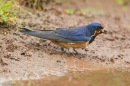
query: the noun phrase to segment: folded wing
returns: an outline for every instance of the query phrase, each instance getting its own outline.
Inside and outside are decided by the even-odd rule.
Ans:
[[[55,33],[61,37],[71,40],[76,41],[88,41],[90,37],[91,37],[89,33],[86,32],[89,32],[85,26],[81,26],[83,27],[72,28],[68,29],[60,28],[56,28],[58,29],[54,30]]]
[[[25,34],[26,34],[37,37],[45,39],[47,39],[55,41],[64,42],[73,43],[77,43],[86,42],[84,40],[80,40],[76,39],[77,38],[75,37],[79,35],[74,36],[68,36],[68,38],[66,37],[62,37],[66,35],[64,33],[63,36],[59,35],[59,34],[52,30],[48,30],[36,31],[35,30],[33,31],[25,28],[21,28],[20,31],[21,32]],[[75,38],[75,40],[72,40],[71,37],[74,38]]]

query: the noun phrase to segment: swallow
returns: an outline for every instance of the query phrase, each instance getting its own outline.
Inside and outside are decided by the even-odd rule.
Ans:
[[[55,44],[56,44],[64,48],[68,48],[70,53],[72,53],[75,49],[76,48],[84,48],[93,42],[97,35],[98,36],[99,34],[106,33],[106,30],[102,30],[105,28],[99,23],[95,23],[97,22],[93,23],[92,23],[85,26],[82,26],[74,28],[57,28],[54,30],[31,30],[23,27],[22,29],[21,27],[19,31],[25,34],[26,34],[40,38],[46,39],[49,40]]]

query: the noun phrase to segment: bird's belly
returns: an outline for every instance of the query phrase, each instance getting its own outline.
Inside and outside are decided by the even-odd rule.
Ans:
[[[76,48],[85,48],[88,44],[88,42],[76,43],[70,43],[62,42],[52,41],[53,43],[63,47],[66,48],[71,48],[69,47]]]

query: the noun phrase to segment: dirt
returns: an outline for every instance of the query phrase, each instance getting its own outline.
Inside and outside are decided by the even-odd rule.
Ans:
[[[54,29],[58,27],[64,27],[64,28],[81,26],[86,25],[93,22],[98,22],[106,26],[107,34],[102,34],[96,38],[94,42],[88,46],[86,48],[86,52],[85,49],[75,49],[77,50],[79,54],[75,56],[76,55],[70,55],[66,49],[66,53],[62,52],[60,46],[55,45],[48,40],[46,40],[34,37],[27,35],[25,35],[19,32],[17,34],[15,30],[9,30],[5,28],[2,28],[0,32],[1,32],[0,37],[0,67],[1,65],[0,72],[0,82],[10,80],[32,79],[36,79],[44,76],[45,75],[53,75],[62,76],[72,71],[78,71],[101,70],[113,70],[119,68],[123,71],[129,71],[130,65],[130,36],[129,38],[130,31],[130,27],[129,23],[130,21],[129,14],[130,12],[129,5],[127,11],[122,10],[122,7],[112,0],[99,0],[101,1],[93,0],[86,1],[84,0],[80,1],[80,2],[72,0],[73,1],[68,1],[64,4],[60,5],[52,5],[51,7],[47,6],[47,11],[43,12],[37,12],[39,11],[32,12],[32,15],[27,14],[22,17],[20,17],[20,21],[22,25],[30,28],[33,29],[41,30],[46,29]],[[106,13],[100,14],[93,14],[92,18],[85,15],[80,15],[74,14],[70,15],[66,14],[63,10],[66,8],[71,8],[77,10],[82,9],[87,7],[95,9],[97,8],[101,9]]]

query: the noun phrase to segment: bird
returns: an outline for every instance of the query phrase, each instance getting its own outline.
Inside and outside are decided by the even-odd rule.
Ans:
[[[69,52],[72,53],[75,51],[75,48],[84,48],[93,42],[98,35],[104,33],[106,33],[106,30],[102,30],[104,29],[103,25],[99,24],[101,23],[94,22],[92,23],[91,23],[85,26],[81,26],[73,28],[57,28],[54,30],[31,30],[24,27],[20,28],[19,32],[20,31],[22,33],[33,36],[40,38],[46,39],[49,40],[55,44],[56,44],[62,47],[62,48],[66,48],[69,49]]]

